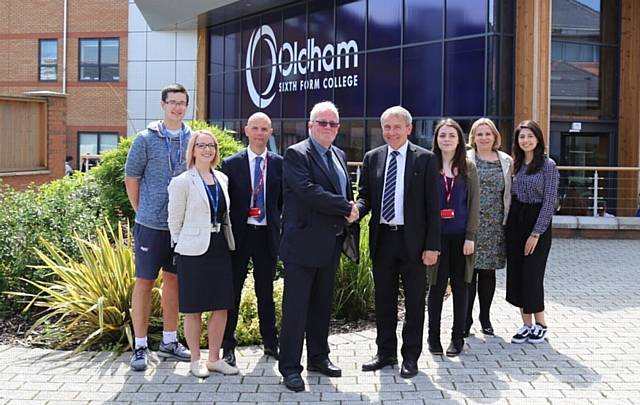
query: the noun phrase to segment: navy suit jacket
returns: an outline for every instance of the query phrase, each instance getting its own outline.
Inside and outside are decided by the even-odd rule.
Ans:
[[[316,150],[309,138],[287,148],[284,156],[283,169],[283,231],[280,249],[280,257],[285,263],[290,262],[306,267],[324,267],[332,260],[337,235],[345,232],[346,224],[345,216],[350,216],[353,193],[349,181],[347,181],[346,199],[339,190],[339,185],[330,175],[324,159]],[[345,153],[336,147],[331,146],[345,173],[348,175]]]
[[[223,160],[221,171],[225,173],[229,179],[230,215],[237,251],[241,251],[247,234],[247,222],[251,199],[252,188],[248,154],[246,149]],[[277,257],[280,240],[282,205],[282,165],[283,159],[280,155],[267,151],[266,198],[265,202],[267,226],[269,235],[268,248],[273,258]]]
[[[440,250],[440,212],[438,180],[439,172],[437,157],[430,151],[409,142],[406,158],[404,177],[404,202],[403,206],[404,222],[404,238],[408,253],[413,260],[421,260],[422,250]],[[369,224],[369,235],[370,255],[373,260],[378,248],[383,248],[377,244],[379,232],[382,198],[388,147],[386,144],[365,153],[359,184],[359,192],[357,204],[361,218],[371,211],[371,216]]]

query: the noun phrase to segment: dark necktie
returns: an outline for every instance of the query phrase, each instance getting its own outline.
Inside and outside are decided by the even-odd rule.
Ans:
[[[254,199],[254,206],[260,209],[260,215],[255,219],[258,221],[262,221],[265,217],[266,214],[264,200],[264,179],[260,180],[263,176],[262,171],[262,157],[258,155],[255,159],[254,174],[254,192],[256,193]]]
[[[325,152],[326,161],[331,179],[333,183],[338,185],[340,184],[338,174],[337,174],[335,166],[333,162],[332,152],[330,149]]]
[[[392,151],[385,180],[382,208],[382,218],[389,223],[395,218],[395,195],[397,172],[397,157],[400,153],[397,151]]]

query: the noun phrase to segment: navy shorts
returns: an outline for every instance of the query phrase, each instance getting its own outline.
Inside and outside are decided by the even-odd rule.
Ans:
[[[169,230],[158,230],[149,228],[139,224],[135,223],[133,230],[133,234],[135,250],[135,277],[150,280],[155,280],[158,276],[160,268],[167,272],[175,274],[177,272],[174,260],[174,251],[171,245],[171,238]]]

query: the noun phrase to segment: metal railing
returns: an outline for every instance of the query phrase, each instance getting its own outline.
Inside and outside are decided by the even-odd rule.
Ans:
[[[640,167],[612,167],[590,166],[559,166],[560,176],[560,184],[558,194],[557,215],[593,216],[635,216],[640,204]],[[360,177],[362,162],[348,162],[348,167],[353,180],[357,186]]]
[[[639,203],[638,191],[640,187],[640,167],[613,167],[591,166],[559,166],[560,178],[558,215],[619,216],[635,216]]]

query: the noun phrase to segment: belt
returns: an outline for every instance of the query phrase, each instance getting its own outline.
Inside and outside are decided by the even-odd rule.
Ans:
[[[217,223],[219,224],[211,224],[211,233],[219,233],[221,229],[221,224]]]
[[[256,230],[262,230],[266,229],[266,225],[259,225],[251,224],[247,224],[247,226],[249,229]]]
[[[380,224],[380,226],[381,228],[392,232],[401,231],[403,230],[404,226],[405,225],[386,224]]]

